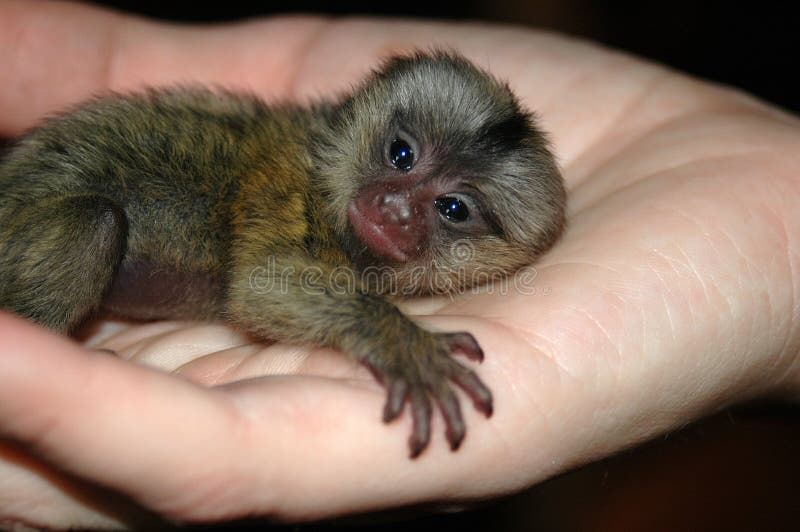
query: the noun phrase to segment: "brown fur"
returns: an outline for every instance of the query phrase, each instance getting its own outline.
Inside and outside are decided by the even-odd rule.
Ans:
[[[484,413],[491,413],[491,394],[475,375],[449,356],[454,349],[479,360],[482,350],[468,333],[435,333],[419,328],[382,295],[453,291],[471,286],[470,272],[483,269],[505,274],[531,261],[556,241],[564,222],[564,188],[543,135],[506,86],[455,55],[437,53],[392,59],[343,101],[302,108],[288,105],[270,106],[251,96],[193,87],[103,97],[50,120],[20,139],[0,166],[0,306],[65,334],[102,309],[135,319],[178,317],[227,320],[263,338],[311,343],[341,349],[367,365],[389,389],[384,419],[394,419],[407,401],[413,414],[412,456],[418,455],[429,442],[432,399],[445,415],[450,446],[457,448],[466,432],[450,381],[462,387]],[[425,243],[405,264],[382,259],[356,238],[348,222],[348,207],[367,185],[404,176],[386,163],[385,148],[398,129],[413,133],[420,157],[412,177],[422,186],[445,190],[466,186],[478,206],[474,225],[452,225],[426,213],[411,226],[425,235]],[[370,266],[389,266],[392,282],[387,286],[360,275]],[[454,247],[465,243],[469,258],[459,257]],[[347,280],[344,290],[333,279]]]

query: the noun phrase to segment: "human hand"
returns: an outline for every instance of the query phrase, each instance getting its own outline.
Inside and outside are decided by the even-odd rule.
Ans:
[[[0,133],[15,136],[42,116],[104,89],[123,90],[192,80],[253,90],[268,99],[325,96],[347,88],[390,52],[434,45],[454,47],[509,82],[527,107],[538,111],[559,155],[570,192],[570,227],[561,242],[535,266],[535,293],[489,293],[408,302],[407,309],[433,328],[472,331],[487,353],[478,373],[495,394],[495,415],[488,421],[465,407],[468,435],[459,452],[450,454],[437,417],[431,447],[414,463],[406,457],[407,415],[389,426],[379,423],[384,393],[365,370],[333,352],[283,345],[255,345],[222,325],[176,323],[98,324],[85,340],[91,346],[115,349],[120,359],[91,351],[4,314],[0,323],[0,520],[63,528],[142,523],[147,511],[172,520],[205,522],[253,515],[303,520],[429,501],[447,503],[504,494],[662,433],[733,402],[764,394],[797,394],[800,387],[797,286],[800,215],[797,211],[800,131],[797,119],[743,96],[586,43],[525,30],[485,26],[343,19],[277,18],[215,28],[173,27],[63,3],[5,2],[1,7],[2,70],[8,79],[0,94]]]

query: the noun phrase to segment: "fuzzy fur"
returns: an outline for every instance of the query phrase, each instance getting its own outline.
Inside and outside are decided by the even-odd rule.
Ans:
[[[454,348],[478,357],[478,344],[418,328],[381,293],[414,294],[462,289],[470,285],[468,272],[485,269],[506,274],[528,263],[552,245],[563,227],[565,194],[562,181],[543,134],[506,86],[457,55],[438,52],[391,59],[344,99],[310,106],[268,105],[253,96],[193,87],[152,90],[130,95],[109,95],[52,118],[17,141],[0,165],[0,306],[58,331],[69,332],[101,308],[134,319],[175,318],[224,319],[261,337],[317,344],[345,350],[374,371],[390,390],[387,419],[399,414],[397,403],[410,402],[415,423],[411,454],[418,454],[428,442],[431,398],[444,410],[451,446],[458,447],[465,430],[449,381],[464,388],[484,412],[491,412],[491,394],[475,375],[449,357]],[[400,172],[387,164],[386,147],[398,133],[414,138],[420,180],[437,180],[467,187],[479,206],[483,229],[464,232],[438,222],[423,228],[428,235],[424,250],[408,264],[386,264],[352,235],[346,210],[362,188]],[[334,290],[329,279],[337,267],[357,272],[376,266],[391,266],[392,288],[355,276],[347,290]],[[454,250],[457,243],[468,243],[468,261]],[[450,283],[436,284],[435,277],[444,275]]]

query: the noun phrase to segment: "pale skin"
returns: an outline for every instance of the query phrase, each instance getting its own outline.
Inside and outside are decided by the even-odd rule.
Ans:
[[[174,27],[65,3],[4,2],[0,7],[0,67],[5,79],[0,95],[0,136],[14,136],[52,112],[97,92],[192,81],[251,89],[265,97],[301,100],[345,90],[388,53],[433,45],[453,47],[509,82],[527,107],[538,111],[551,137],[569,188],[569,229],[557,246],[536,264],[535,293],[492,293],[408,302],[404,308],[430,328],[472,331],[487,354],[482,365],[471,363],[495,394],[495,413],[489,420],[465,405],[468,433],[460,451],[451,454],[435,417],[431,447],[415,462],[407,457],[408,414],[387,426],[379,421],[385,393],[367,371],[339,354],[299,346],[258,344],[220,324],[98,322],[76,343],[3,313],[0,319],[0,522],[53,527],[135,526],[146,512],[176,522],[208,522],[256,515],[300,521],[426,502],[450,503],[505,494],[674,429],[731,404],[767,395],[795,400],[800,396],[800,208],[800,122],[793,116],[738,93],[597,46],[559,36],[516,28],[353,19],[276,18],[214,28]],[[115,349],[119,358],[86,347]]]

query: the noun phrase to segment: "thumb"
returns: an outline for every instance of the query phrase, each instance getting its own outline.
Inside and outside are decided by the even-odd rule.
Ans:
[[[266,98],[290,96],[293,79],[308,42],[325,22],[321,18],[277,18],[208,27],[166,24],[85,5],[63,2],[4,1],[0,6],[0,69],[5,75],[0,97],[0,136],[16,136],[37,123],[43,116],[107,90],[124,91],[147,85],[201,82],[255,91]]]

